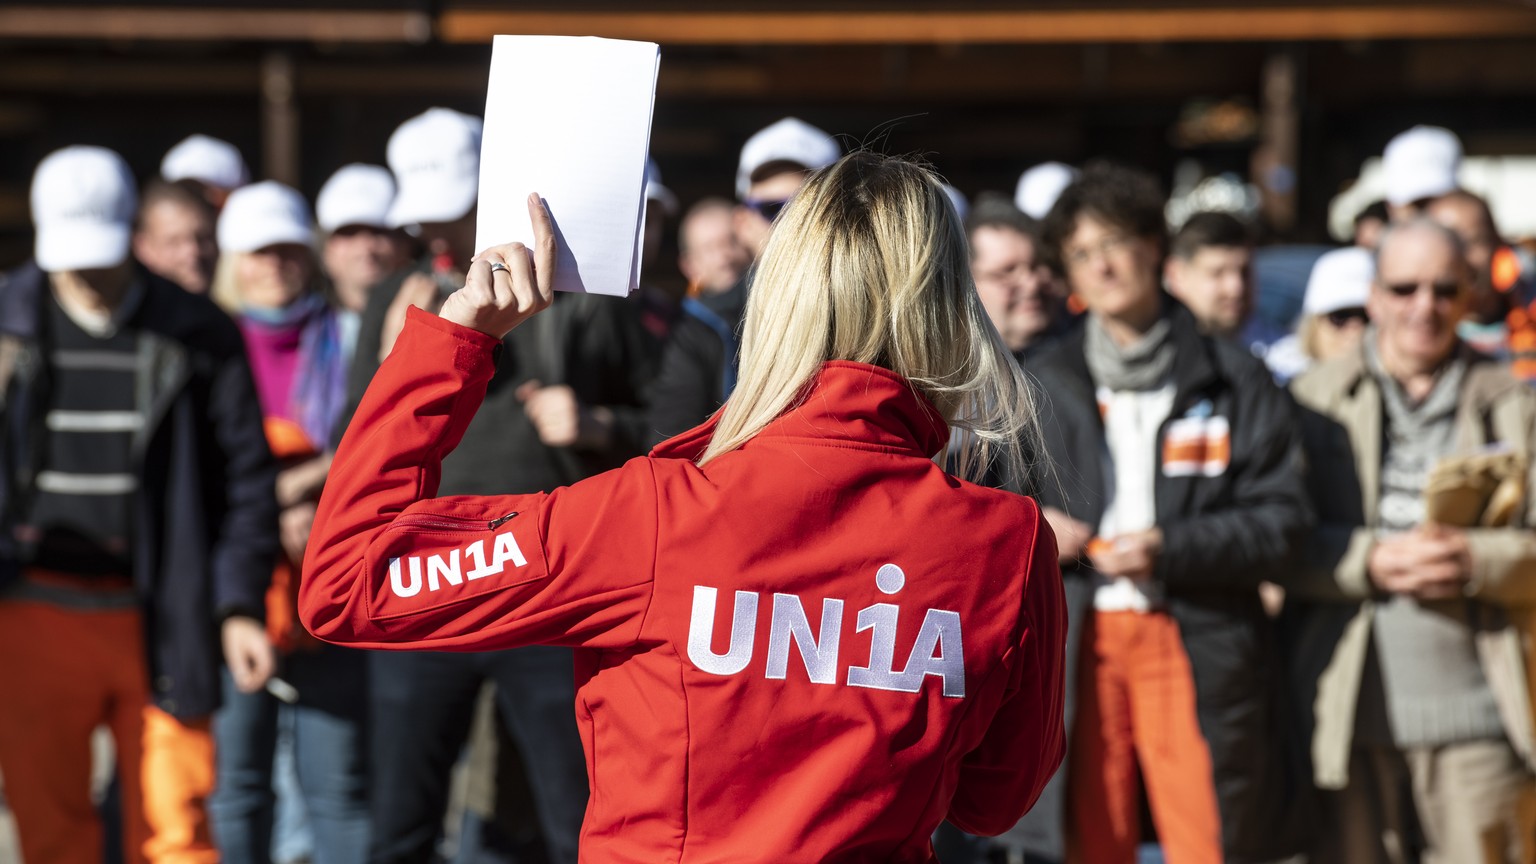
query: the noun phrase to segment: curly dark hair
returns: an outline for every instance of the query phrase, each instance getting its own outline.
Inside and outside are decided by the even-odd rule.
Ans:
[[[1156,179],[1145,171],[1114,163],[1098,161],[1087,164],[1079,178],[1064,190],[1042,222],[1043,249],[1047,262],[1059,274],[1064,274],[1062,246],[1075,230],[1080,216],[1090,215],[1135,236],[1154,240],[1161,249],[1166,247],[1167,227],[1164,215],[1165,197]]]

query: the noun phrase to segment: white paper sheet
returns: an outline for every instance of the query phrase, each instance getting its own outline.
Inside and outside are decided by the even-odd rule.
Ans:
[[[481,154],[476,249],[516,241],[534,246],[526,202],[529,192],[538,192],[549,206],[560,246],[555,290],[624,296],[638,287],[643,230],[645,172],[660,51],[656,43],[584,37],[498,36],[494,38]]]

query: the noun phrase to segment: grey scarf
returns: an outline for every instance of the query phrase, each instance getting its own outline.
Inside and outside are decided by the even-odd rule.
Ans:
[[[1172,325],[1171,318],[1165,314],[1134,344],[1121,348],[1110,336],[1097,315],[1090,314],[1085,324],[1085,358],[1090,374],[1096,385],[1118,391],[1155,389],[1162,384],[1172,368],[1175,350],[1169,338]]]
[[[1412,404],[1401,386],[1384,370],[1376,345],[1376,332],[1368,331],[1363,339],[1367,366],[1381,390],[1386,423],[1383,459],[1381,516],[1382,528],[1391,531],[1407,530],[1420,522],[1423,513],[1422,488],[1434,463],[1453,450],[1455,426],[1454,419],[1468,364],[1464,353],[1458,349],[1439,372],[1429,393],[1420,403]]]

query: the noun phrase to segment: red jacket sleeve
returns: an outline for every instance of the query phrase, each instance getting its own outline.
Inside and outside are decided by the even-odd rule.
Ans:
[[[947,819],[971,834],[993,836],[1008,830],[1030,809],[1064,758],[1064,675],[1066,612],[1055,537],[1037,509],[1033,508],[1037,529],[1025,584],[1021,633],[1012,668],[1013,682],[979,746],[964,758]]]
[[[497,340],[413,308],[395,348],[377,372],[338,447],[311,533],[299,596],[300,617],[308,630],[324,641],[375,648],[482,650],[536,644],[614,647],[634,642],[651,596],[657,524],[655,482],[648,460],[636,459],[620,468],[548,494],[436,498],[442,458],[458,444],[482,400],[495,367]]]

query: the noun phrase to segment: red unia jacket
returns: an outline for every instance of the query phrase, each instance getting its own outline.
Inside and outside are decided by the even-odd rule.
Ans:
[[[370,385],[335,458],[310,541],[300,594],[302,621],[321,640],[370,648],[480,651],[541,643],[576,648],[577,718],[592,790],[580,841],[583,862],[932,862],[930,834],[944,818],[973,833],[1006,831],[1029,808],[1062,759],[1064,606],[1054,540],[1033,500],[959,481],[934,464],[948,433],[937,412],[902,378],[882,368],[842,362],[827,363],[804,400],[735,452],[695,465],[712,428],[700,427],[617,469],[547,494],[437,498],[440,461],[460,440],[492,378],[497,340],[413,309],[397,345]]]

